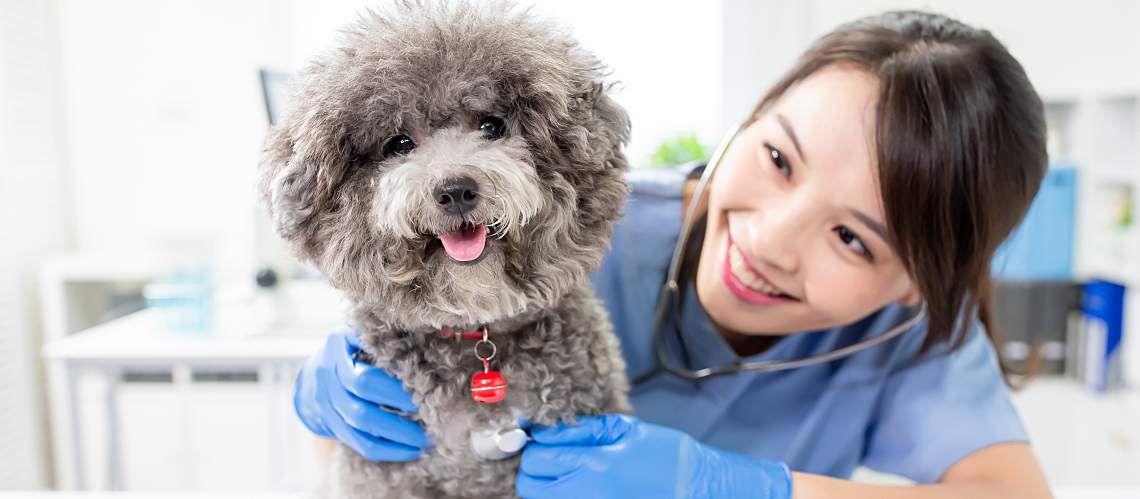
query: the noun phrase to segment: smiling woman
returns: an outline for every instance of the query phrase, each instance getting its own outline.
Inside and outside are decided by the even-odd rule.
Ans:
[[[958,319],[978,314],[991,338],[997,334],[991,315],[989,263],[995,250],[1023,217],[1043,177],[1046,160],[1043,106],[1018,63],[991,35],[946,18],[900,13],[854,22],[820,39],[757,106],[712,190],[701,268],[696,279],[701,300],[718,326],[739,333],[783,334],[849,323],[897,299],[910,306],[924,300],[930,317],[922,351],[948,340],[956,346],[965,340],[969,323]],[[740,290],[741,274],[767,283],[766,290],[792,298],[789,308],[740,307],[725,292],[745,301],[748,289]],[[714,260],[734,251],[750,272],[729,272],[718,287]]]
[[[771,352],[781,336],[831,330],[877,318],[895,302],[912,309],[921,303],[930,315],[910,339],[916,360],[934,348],[938,357],[971,355],[961,351],[979,351],[992,358],[992,345],[979,343],[978,336],[996,334],[990,315],[991,283],[987,268],[995,250],[1024,215],[1045,173],[1043,105],[1016,60],[989,34],[941,16],[904,11],[865,19],[843,26],[819,40],[767,94],[724,151],[719,171],[711,177],[695,240],[686,245],[700,252],[687,268],[709,323],[735,354],[744,358]],[[1046,495],[1039,468],[1027,447],[1007,441],[1023,439],[1012,426],[1000,431],[996,419],[977,431],[991,434],[989,444],[973,443],[974,451],[932,477],[957,486],[915,494],[961,493],[967,490],[1001,496],[1000,485],[990,491],[957,482],[1003,475],[1009,489]],[[798,496],[858,496],[883,493],[802,473],[794,478]],[[978,365],[973,373],[938,372],[939,381],[910,395],[928,400],[945,383],[964,383],[967,376],[997,376],[996,369]],[[913,465],[886,465],[873,436],[863,463],[915,477]],[[980,384],[963,410],[987,412]],[[1003,395],[992,398],[992,411],[1009,412]],[[894,420],[886,407],[910,402],[897,400],[880,406],[880,419]],[[909,374],[920,386],[921,371],[902,365],[897,372]],[[950,399],[926,409],[953,411]],[[894,431],[919,439],[922,435],[899,425]],[[892,436],[897,451],[915,446]],[[902,396],[884,393],[884,402]]]
[[[742,334],[775,335],[822,329],[855,321],[899,298],[915,304],[917,296],[902,261],[891,251],[883,226],[884,213],[877,188],[873,138],[877,79],[851,64],[829,66],[804,79],[742,130],[725,155],[721,169],[712,179],[703,247],[695,284],[703,305],[717,325]]]
[[[705,173],[705,193],[686,191],[684,204],[699,203],[691,239],[686,241],[679,289],[695,283],[696,294],[678,299],[676,316],[663,322],[663,343],[655,345],[656,362],[643,360],[640,338],[622,337],[640,386],[631,396],[643,419],[703,436],[701,441],[744,453],[793,455],[792,469],[840,477],[854,462],[924,482],[944,482],[938,488],[887,491],[804,473],[794,475],[796,497],[881,497],[885,493],[922,497],[969,492],[992,497],[1048,495],[1041,475],[1006,395],[993,347],[985,338],[994,331],[988,315],[989,259],[1026,210],[1043,177],[1045,166],[1043,106],[1018,63],[991,35],[939,15],[898,11],[853,22],[820,39],[764,98]],[[724,407],[706,407],[702,414],[719,425],[664,411],[699,396],[712,381],[691,388],[661,380],[662,367],[671,374],[714,372],[734,375],[721,389],[740,390]],[[638,291],[600,291],[602,297],[625,305],[610,312],[629,329],[639,322],[630,310]],[[614,252],[624,255],[623,240],[645,241],[652,229],[618,227]],[[799,367],[776,376],[752,378],[748,371],[770,372],[772,366]],[[861,457],[844,460],[836,442],[847,442]],[[778,415],[757,415],[749,407],[779,407]],[[964,424],[970,434],[946,434],[948,424]],[[736,424],[747,426],[751,443],[741,442]],[[772,429],[784,420],[803,422],[782,430]],[[916,310],[929,310],[929,315],[916,323]]]

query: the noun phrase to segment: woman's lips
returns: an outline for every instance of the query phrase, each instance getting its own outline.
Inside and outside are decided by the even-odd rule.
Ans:
[[[752,268],[729,235],[722,267],[722,277],[728,289],[736,296],[746,302],[762,305],[767,305],[792,302],[797,300],[778,289]]]

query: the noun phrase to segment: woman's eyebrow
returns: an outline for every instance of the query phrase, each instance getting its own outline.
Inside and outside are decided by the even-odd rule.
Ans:
[[[884,241],[888,241],[885,235],[885,226],[873,218],[864,213],[853,208],[848,208],[848,212],[871,230]]]
[[[802,162],[807,163],[808,161],[802,150],[802,149],[794,130],[789,121],[783,114],[776,113],[776,118],[778,122],[790,138],[796,150],[802,161]]]

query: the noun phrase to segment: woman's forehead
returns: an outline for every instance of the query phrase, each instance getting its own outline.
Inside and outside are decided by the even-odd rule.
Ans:
[[[772,111],[783,116],[794,129],[809,159],[829,160],[833,156],[849,159],[852,153],[860,153],[870,161],[874,127],[875,110],[878,88],[877,80],[866,72],[842,66],[829,66],[811,75],[789,89],[777,102]]]
[[[837,201],[849,204],[857,202],[860,208],[878,211],[879,199],[874,149],[875,105],[878,93],[878,83],[873,75],[850,66],[833,66],[819,70],[790,88],[775,104],[769,113],[768,126],[775,127],[780,135],[794,135],[802,154],[803,173],[814,180],[830,184],[822,187],[836,189]]]

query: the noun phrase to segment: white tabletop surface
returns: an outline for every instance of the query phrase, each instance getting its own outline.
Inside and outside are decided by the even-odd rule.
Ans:
[[[167,327],[169,310],[146,309],[46,343],[43,349],[44,358],[82,363],[161,364],[176,361],[189,361],[199,363],[217,363],[263,361],[300,361],[319,349],[327,334],[345,323],[347,303],[338,291],[319,280],[294,280],[281,283],[272,292],[241,288],[221,290],[215,300],[212,324],[207,331],[175,331]]]
[[[319,349],[331,327],[326,326],[306,325],[303,332],[281,330],[267,331],[252,326],[247,330],[231,328],[205,332],[183,331],[172,331],[164,327],[161,311],[147,309],[47,343],[42,350],[46,358],[91,363],[168,363],[176,361],[187,361],[224,363],[238,361],[300,361]]]

